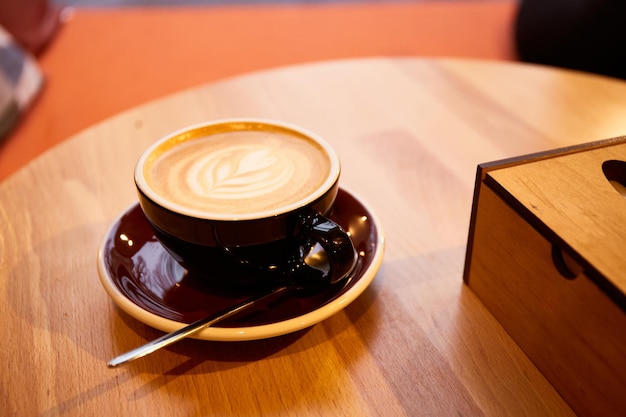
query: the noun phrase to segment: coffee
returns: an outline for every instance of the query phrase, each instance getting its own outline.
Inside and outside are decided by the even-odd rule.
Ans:
[[[302,134],[285,128],[252,124],[241,126],[221,126],[188,131],[172,137],[155,148],[150,154],[143,167],[143,175],[147,184],[160,198],[181,207],[219,217],[243,215],[250,216],[268,212],[281,212],[307,199],[326,184],[333,168],[333,159],[321,144]]]

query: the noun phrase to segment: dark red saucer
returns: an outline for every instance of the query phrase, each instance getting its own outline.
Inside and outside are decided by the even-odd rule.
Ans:
[[[102,284],[117,305],[132,316],[153,327],[169,332],[203,317],[234,305],[246,298],[247,294],[234,294],[209,286],[200,274],[188,273],[168,254],[156,239],[138,204],[134,204],[117,219],[107,233],[100,249],[98,264],[99,273]],[[384,242],[374,214],[361,200],[341,188],[330,217],[349,232],[359,256],[355,274],[345,285],[332,287],[312,294],[301,293],[297,291],[279,296],[202,332],[196,337],[208,340],[248,340],[270,337],[295,331],[308,327],[328,317],[343,308],[358,296],[372,281],[382,261]]]

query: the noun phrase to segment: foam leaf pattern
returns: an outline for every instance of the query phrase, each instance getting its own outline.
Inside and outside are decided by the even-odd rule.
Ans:
[[[239,199],[252,198],[271,193],[277,190],[288,182],[295,169],[292,162],[286,158],[280,158],[275,148],[259,146],[254,147],[246,146],[233,146],[218,152],[213,152],[198,159],[193,163],[186,179],[188,185],[196,195],[209,198],[222,199]]]

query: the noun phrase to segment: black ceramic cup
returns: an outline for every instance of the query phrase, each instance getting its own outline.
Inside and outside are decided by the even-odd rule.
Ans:
[[[135,181],[141,207],[157,238],[170,254],[185,268],[201,273],[215,284],[229,286],[273,285],[278,282],[308,279],[339,281],[353,270],[356,260],[356,253],[348,233],[326,216],[332,208],[339,187],[340,165],[338,156],[329,144],[314,133],[289,124],[259,119],[231,119],[210,122],[185,128],[158,140],[140,156],[135,169]],[[310,253],[316,249],[325,261],[312,266]]]

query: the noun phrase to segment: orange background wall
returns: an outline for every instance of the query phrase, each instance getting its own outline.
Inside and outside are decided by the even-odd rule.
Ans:
[[[0,148],[0,181],[47,149],[94,123],[134,106],[189,87],[256,70],[320,60],[369,56],[445,56],[513,60],[512,25],[517,7],[516,0],[477,0],[458,2],[452,1],[299,5],[217,6],[161,8],[77,9],[71,19],[65,23],[51,44],[38,59],[46,78],[46,86],[29,112]]]

